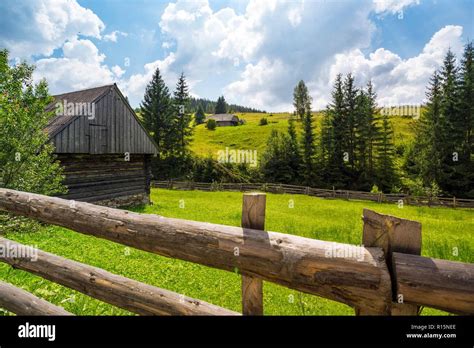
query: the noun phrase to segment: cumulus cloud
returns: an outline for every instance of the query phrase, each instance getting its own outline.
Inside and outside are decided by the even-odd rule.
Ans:
[[[20,2],[15,0],[5,0],[0,2],[0,46],[8,48],[12,57],[22,57],[26,58],[36,55],[51,56],[54,50],[61,47],[65,41],[75,39],[79,33],[84,36],[99,38],[105,26],[98,16],[90,10],[79,5],[76,0],[29,0]]]
[[[338,73],[344,73],[353,72],[358,83],[364,84],[371,78],[378,93],[378,102],[382,105],[413,104],[422,102],[425,97],[425,88],[435,69],[439,68],[442,63],[444,56],[449,48],[459,57],[462,53],[463,46],[462,37],[462,27],[449,25],[436,32],[425,46],[419,55],[408,59],[402,59],[396,54],[384,48],[380,48],[366,56],[357,48],[347,53],[335,55],[334,62],[330,68],[330,85]],[[330,86],[321,86],[321,89],[327,88]]]
[[[420,0],[373,0],[374,6],[374,11],[377,13],[390,13],[394,14],[399,12],[401,11],[406,7],[414,5],[418,5],[420,2]]]
[[[211,98],[224,92],[229,94],[228,101],[273,109],[276,105],[284,105],[290,108],[292,88],[301,79],[314,80],[320,78],[321,73],[328,75],[323,69],[328,67],[330,59],[343,48],[348,50],[368,47],[375,28],[368,16],[374,7],[370,1],[356,2],[292,2],[276,0],[266,1],[250,0],[243,14],[239,14],[230,8],[224,8],[217,11],[212,10],[207,1],[179,1],[168,5],[161,17],[160,27],[168,42],[173,42],[176,48],[173,53],[175,59],[169,70],[177,72],[183,70],[194,80],[205,82],[196,84],[198,88],[206,88],[202,83],[212,80],[221,82],[214,89],[220,88]],[[253,74],[265,75],[266,83],[260,82]],[[334,18],[338,18],[337,36],[334,32]]]
[[[105,41],[116,42],[118,41],[118,36],[122,36],[126,37],[129,35],[126,33],[121,31],[115,30],[110,33],[103,36],[103,40]]]
[[[144,65],[144,73],[131,75],[128,79],[119,81],[119,86],[128,97],[132,105],[137,105],[142,99],[147,85],[152,79],[153,75],[158,67],[162,76],[169,87],[174,86],[178,75],[170,71],[170,66],[176,61],[173,52],[164,59],[152,62]]]
[[[60,58],[46,58],[35,61],[36,68],[33,76],[36,81],[45,78],[48,82],[51,93],[55,94],[73,90],[102,85],[115,82],[114,73],[103,62],[106,55],[100,54],[96,46],[89,40],[82,40],[74,39],[65,43],[62,48],[64,57]]]

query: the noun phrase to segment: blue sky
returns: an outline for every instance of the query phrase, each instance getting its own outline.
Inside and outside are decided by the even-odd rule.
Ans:
[[[146,86],[156,68],[160,69],[169,87],[173,89],[177,78],[182,70],[189,79],[192,95],[214,99],[223,93],[228,101],[271,111],[290,111],[292,90],[300,78],[306,81],[312,94],[315,109],[323,108],[328,101],[332,82],[336,74],[352,71],[361,86],[371,78],[377,90],[380,105],[417,104],[423,101],[427,81],[449,47],[459,56],[466,41],[474,39],[474,2],[470,0],[374,0],[302,1],[256,0],[200,1],[104,0],[8,0],[0,2],[0,46],[10,49],[13,64],[20,58],[36,64],[35,79],[47,78],[52,94],[116,82],[135,107],[140,103]]]

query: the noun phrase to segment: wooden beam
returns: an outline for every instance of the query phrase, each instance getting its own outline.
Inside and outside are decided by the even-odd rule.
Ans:
[[[238,315],[238,313],[195,299],[111,273],[104,270],[41,251],[25,245],[0,237],[0,247],[4,250],[11,249],[24,251],[23,256],[9,256],[7,252],[0,256],[0,260],[16,268],[21,269],[108,303],[141,315]],[[31,255],[35,255],[35,261],[32,260]]]
[[[394,273],[392,267],[392,252],[399,252],[418,255],[421,255],[421,224],[416,221],[412,221],[378,213],[364,208],[363,213],[363,219],[364,223],[363,230],[363,245],[373,247],[375,246],[380,247],[384,250],[387,264],[392,280],[392,303],[390,311],[391,315],[418,315],[418,306],[410,304],[404,304],[404,297],[403,293],[397,293],[394,284]],[[357,308],[355,314],[362,315],[366,315],[381,314],[362,308]]]
[[[399,253],[393,253],[393,263],[396,276],[396,282],[397,292],[403,294],[405,302],[422,305],[460,314],[474,315],[474,264],[444,260]]]
[[[244,244],[245,242],[245,234],[247,229],[261,230],[264,235],[265,223],[266,194],[262,193],[247,193],[243,195],[242,220],[241,222],[244,229]],[[263,282],[260,278],[244,275],[242,275],[242,313],[245,315],[263,315]]]
[[[313,294],[353,306],[383,311],[391,302],[390,279],[382,250],[378,248],[363,248],[357,258],[349,256],[327,257],[327,252],[338,246],[342,248],[353,246],[273,232],[264,232],[257,230],[241,228],[187,220],[175,219],[149,214],[142,214],[79,202],[72,206],[69,201],[58,198],[4,189],[0,189],[0,209],[71,229],[85,234],[94,236],[165,256],[180,259],[234,272],[236,267],[241,272],[297,290]],[[234,256],[234,248],[239,246],[239,257]]]
[[[18,288],[6,282],[0,281],[0,307],[18,315],[27,316],[55,315],[68,316],[73,315],[61,307],[60,307],[46,301],[20,288]]]

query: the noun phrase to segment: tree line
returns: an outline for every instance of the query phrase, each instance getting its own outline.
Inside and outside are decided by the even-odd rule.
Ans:
[[[223,113],[227,112],[232,113],[264,113],[266,112],[255,108],[234,104],[225,104],[226,108],[225,112],[215,112],[218,105],[224,97],[222,96],[216,101],[212,101],[208,99],[202,98],[197,98],[191,97],[189,103],[190,112],[196,113],[200,107],[203,112],[208,114],[217,113]]]
[[[457,64],[455,55],[449,50],[446,54],[441,68],[435,71],[427,89],[427,104],[419,119],[415,123],[415,138],[407,147],[402,149],[403,156],[397,159],[393,138],[393,127],[388,115],[381,112],[376,102],[377,95],[370,80],[364,88],[355,86],[353,74],[337,75],[333,85],[331,100],[322,117],[319,139],[315,136],[313,115],[311,111],[311,97],[303,80],[295,87],[293,96],[295,111],[289,122],[287,131],[284,135],[274,130],[269,137],[267,149],[262,158],[261,168],[264,181],[306,185],[323,188],[332,187],[356,190],[392,192],[404,191],[409,193],[434,195],[447,194],[463,197],[474,197],[473,136],[474,87],[473,44],[467,43],[461,62]],[[301,137],[295,130],[295,122],[301,122]]]

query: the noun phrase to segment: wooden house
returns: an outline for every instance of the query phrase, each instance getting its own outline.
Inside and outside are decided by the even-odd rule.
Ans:
[[[237,126],[239,123],[239,119],[236,115],[232,114],[214,114],[210,116],[206,119],[212,119],[216,121],[216,125],[219,126]]]
[[[150,165],[151,157],[158,152],[156,145],[140,123],[134,111],[116,85],[114,84],[54,96],[54,101],[46,109],[55,113],[45,130],[55,148],[55,152],[64,169],[65,183],[69,191],[62,198],[112,206],[122,206],[149,203],[151,172]]]

